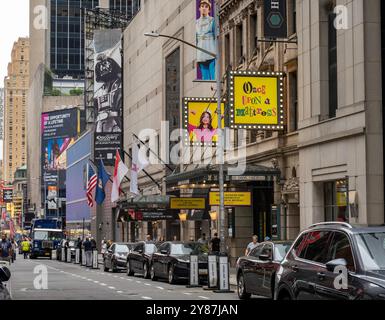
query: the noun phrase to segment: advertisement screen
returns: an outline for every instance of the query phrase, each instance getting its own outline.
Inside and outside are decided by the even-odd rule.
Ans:
[[[115,29],[113,30],[100,30],[95,32],[94,39],[95,51],[94,72],[95,76],[94,91],[94,106],[96,114],[95,143],[95,160],[102,159],[105,165],[114,165],[114,158],[117,149],[121,149],[122,142],[123,122],[123,111],[122,107],[123,103],[122,84],[122,54],[121,29]]]
[[[43,202],[48,194],[48,191],[52,186],[56,188],[61,197],[65,197],[65,193],[66,173],[65,175],[67,150],[76,140],[80,132],[80,112],[78,108],[71,108],[41,114],[41,122],[42,148],[41,152],[42,178],[42,186]]]
[[[187,129],[187,136],[184,140],[188,143],[211,144],[215,144],[218,139],[218,123],[217,102],[215,99],[203,98],[184,98],[184,129]],[[221,105],[222,129],[225,124],[224,119],[225,104],[223,102]]]
[[[212,53],[216,54],[217,50],[216,46],[215,9],[215,0],[196,0],[196,46]],[[197,50],[197,80],[208,81],[216,81],[216,61],[215,57],[203,51]]]
[[[231,128],[247,129],[278,130],[282,130],[284,124],[283,103],[284,99],[283,90],[283,74],[271,72],[253,72],[242,71],[238,72],[230,72],[230,101],[231,113],[230,122]]]

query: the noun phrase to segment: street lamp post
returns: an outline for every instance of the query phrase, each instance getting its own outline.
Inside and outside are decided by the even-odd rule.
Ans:
[[[216,0],[215,21],[215,27],[216,33],[215,37],[216,45],[216,53],[211,52],[197,46],[184,40],[175,37],[154,32],[149,32],[144,34],[145,36],[157,38],[162,37],[176,40],[216,58],[216,66],[217,104],[218,126],[217,156],[218,169],[219,173],[219,183],[220,203],[219,210],[218,225],[220,240],[220,253],[226,253],[225,238],[225,233],[224,229],[225,223],[224,191],[224,142],[222,129],[222,118],[221,103],[222,99],[221,95],[222,91],[222,85],[220,75],[220,65],[219,60],[220,54],[219,37],[220,33],[219,14],[219,6]]]

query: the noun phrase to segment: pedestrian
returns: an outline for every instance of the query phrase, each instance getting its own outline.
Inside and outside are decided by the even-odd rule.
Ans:
[[[250,242],[247,246],[245,253],[245,256],[248,256],[253,249],[259,244],[258,241],[258,237],[257,235],[253,235],[252,238],[252,242]]]
[[[174,234],[173,241],[178,241],[177,238],[176,234],[175,236]]]
[[[18,246],[16,241],[13,239],[11,240],[12,250],[12,262],[16,261],[16,254]]]
[[[102,241],[101,252],[101,253],[104,258],[104,255],[107,251],[107,245],[106,240],[104,240]]]
[[[148,234],[146,236],[146,241],[151,241],[151,236],[152,235]]]
[[[80,237],[79,236],[77,243],[77,249],[79,249],[79,260],[81,263],[82,259],[82,243],[83,243]]]
[[[83,244],[84,250],[85,250],[86,260],[86,266],[88,267],[92,266],[92,244],[88,237]]]
[[[203,232],[201,238],[198,239],[198,243],[203,244],[208,244],[208,240],[206,238],[206,234],[204,233]]]
[[[7,238],[5,234],[2,234],[2,238],[0,242],[0,261],[8,261],[9,263],[9,265],[11,265],[12,253],[12,247],[11,243],[7,240]]]
[[[91,238],[90,243],[91,241],[91,244],[92,250],[96,250],[97,249],[97,245],[96,242],[94,238]]]
[[[214,233],[214,237],[212,238],[210,242],[211,250],[212,253],[216,253],[216,254],[220,252],[220,240],[221,242],[220,238],[219,238],[217,233]]]
[[[25,237],[22,242],[21,244],[22,252],[24,256],[24,259],[27,259],[30,252],[30,248],[31,248],[29,240]]]

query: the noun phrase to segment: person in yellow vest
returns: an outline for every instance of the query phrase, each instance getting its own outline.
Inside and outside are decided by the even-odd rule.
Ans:
[[[24,259],[27,259],[30,252],[30,243],[27,238],[24,238],[24,239],[21,244],[22,248],[22,251],[24,255]]]

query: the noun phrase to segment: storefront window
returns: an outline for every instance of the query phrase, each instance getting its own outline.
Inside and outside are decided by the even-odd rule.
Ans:
[[[324,184],[325,213],[325,221],[335,221],[348,222],[349,218],[348,204],[347,193],[347,180],[338,180],[336,181],[328,182]]]

